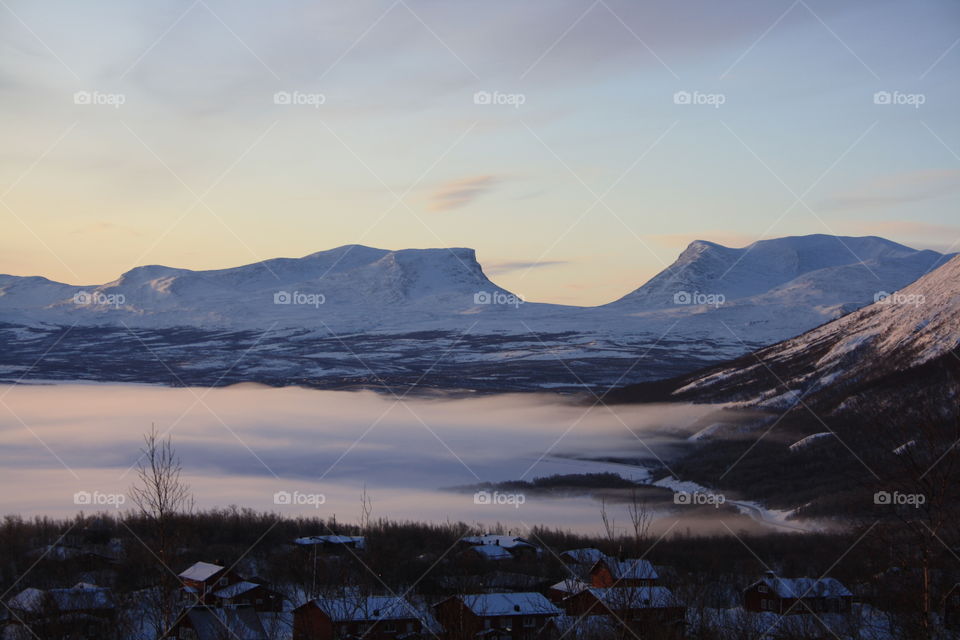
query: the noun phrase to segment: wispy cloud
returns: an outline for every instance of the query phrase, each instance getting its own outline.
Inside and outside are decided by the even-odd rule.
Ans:
[[[501,181],[498,177],[490,175],[482,175],[448,182],[440,186],[430,197],[429,210],[437,212],[449,211],[468,205],[478,198],[494,189]]]
[[[515,261],[495,263],[486,267],[486,271],[491,274],[502,274],[517,271],[523,271],[531,269],[566,265],[571,263],[571,261],[561,260],[551,260],[549,261],[541,261],[537,262],[527,261]]]

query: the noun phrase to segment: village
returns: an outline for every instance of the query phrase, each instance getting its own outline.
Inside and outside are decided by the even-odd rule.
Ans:
[[[878,592],[825,575],[781,575],[770,569],[741,574],[734,582],[693,578],[677,567],[660,564],[657,544],[646,555],[614,554],[595,547],[568,547],[544,543],[542,534],[483,533],[459,536],[440,554],[428,543],[420,556],[388,558],[393,549],[375,548],[404,528],[375,532],[371,538],[354,532],[305,535],[283,540],[267,554],[256,553],[227,562],[212,556],[174,567],[155,580],[132,579],[125,573],[150,571],[123,548],[135,543],[128,537],[111,538],[116,523],[90,520],[80,532],[63,535],[27,556],[39,568],[8,588],[0,615],[3,640],[116,638],[198,640],[412,640],[417,639],[588,640],[604,638],[669,639],[692,638],[806,638],[873,639],[907,637],[896,632],[896,620],[876,607]],[[944,592],[937,616],[944,639],[960,632],[960,586]],[[405,534],[424,541],[426,529],[406,526]],[[225,548],[211,543],[209,553],[216,554]]]

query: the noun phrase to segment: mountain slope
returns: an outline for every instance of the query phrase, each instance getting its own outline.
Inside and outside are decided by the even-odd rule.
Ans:
[[[799,336],[757,351],[720,366],[652,386],[644,385],[622,390],[613,396],[618,399],[663,399],[704,402],[734,402],[748,406],[781,411],[801,404],[829,412],[842,408],[852,395],[869,391],[870,386],[892,376],[898,378],[929,363],[952,359],[960,346],[960,260],[960,255],[889,297]]]

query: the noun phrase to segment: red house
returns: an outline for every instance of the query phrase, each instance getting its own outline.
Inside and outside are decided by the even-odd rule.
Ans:
[[[832,578],[811,579],[807,578],[788,579],[778,577],[769,572],[764,577],[751,585],[744,591],[743,606],[745,610],[753,612],[771,612],[779,614],[828,613],[848,613],[851,609],[854,595],[840,582]]]
[[[608,616],[642,637],[651,630],[673,630],[678,634],[682,632],[686,614],[685,608],[679,605],[671,592],[663,586],[646,586],[642,587],[589,588],[568,597],[562,602],[569,616],[581,617],[602,615]]]
[[[199,604],[208,604],[212,601],[211,594],[230,585],[243,581],[240,576],[222,566],[204,562],[197,562],[179,575],[186,593],[194,597]]]
[[[629,559],[621,561],[607,557],[596,562],[590,570],[589,575],[591,586],[599,588],[606,588],[615,586],[624,587],[630,587],[653,586],[659,577],[652,564],[644,559]]]
[[[515,640],[534,640],[541,637],[551,617],[562,615],[562,611],[539,593],[524,593],[500,593],[453,596],[434,605],[435,616],[445,630],[448,640],[465,640],[480,637]]]
[[[399,638],[418,637],[424,626],[417,610],[404,598],[384,596],[349,596],[338,598],[321,598],[310,601],[294,610],[294,640],[334,640],[362,637],[366,640],[393,640]]]

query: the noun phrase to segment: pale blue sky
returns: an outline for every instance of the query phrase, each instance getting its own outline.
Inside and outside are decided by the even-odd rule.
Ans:
[[[525,2],[419,1],[327,3],[206,0],[89,2],[4,0],[0,5],[0,196],[0,274],[41,275],[78,284],[108,281],[136,264],[155,263],[194,268],[230,266],[276,256],[296,256],[352,242],[388,248],[470,245],[497,282],[534,300],[593,305],[610,301],[641,284],[697,237],[739,247],[764,237],[812,233],[882,235],[911,245],[956,250],[960,232],[960,125],[960,6],[954,2],[688,1],[653,2],[540,0]],[[322,106],[274,104],[276,91],[324,95]],[[522,95],[523,105],[474,104],[477,91]],[[722,97],[722,106],[674,103],[677,91]],[[96,92],[94,100],[119,95],[124,104],[74,104],[76,91]],[[920,95],[923,105],[873,103],[878,90],[910,102]],[[527,270],[513,263],[543,263]]]

